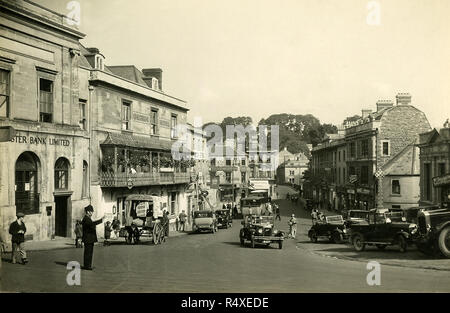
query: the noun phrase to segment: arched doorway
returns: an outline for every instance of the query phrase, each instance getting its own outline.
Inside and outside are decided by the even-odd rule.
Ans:
[[[38,185],[39,163],[39,159],[33,152],[24,152],[18,158],[15,165],[15,198],[16,212],[21,212],[27,215],[32,214],[39,214],[39,196]]]
[[[65,237],[68,236],[68,226],[70,222],[69,219],[70,213],[69,215],[71,201],[70,200],[71,196],[71,192],[69,190],[69,172],[70,166],[69,161],[65,158],[61,157],[56,161],[54,169],[54,189],[55,198],[54,196],[55,206],[55,236]]]

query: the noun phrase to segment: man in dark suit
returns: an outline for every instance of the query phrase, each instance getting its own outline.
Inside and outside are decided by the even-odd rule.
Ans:
[[[97,242],[96,225],[101,224],[104,218],[104,217],[96,221],[92,221],[91,217],[92,217],[94,209],[93,209],[92,205],[88,205],[85,209],[85,215],[82,221],[83,235],[82,240],[84,244],[84,264],[83,268],[86,270],[92,270],[92,263],[94,243]]]

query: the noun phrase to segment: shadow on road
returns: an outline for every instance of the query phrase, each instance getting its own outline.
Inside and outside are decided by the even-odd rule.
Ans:
[[[67,267],[68,262],[57,261],[53,262],[58,265],[63,265],[61,266]]]

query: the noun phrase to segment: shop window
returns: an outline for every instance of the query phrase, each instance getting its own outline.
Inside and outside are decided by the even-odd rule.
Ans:
[[[82,198],[84,198],[88,197],[88,190],[89,186],[88,175],[88,163],[85,161],[83,161],[83,173],[82,190]]]
[[[55,190],[68,190],[68,186],[69,166],[69,162],[64,158],[60,158],[56,161],[55,168],[54,180],[55,186]]]
[[[53,122],[53,81],[41,78],[39,80],[39,101],[40,115],[40,119],[39,117],[40,122],[51,123]]]
[[[39,213],[39,205],[38,182],[38,160],[37,156],[30,152],[25,152],[19,156],[16,162],[15,169],[15,198],[16,212],[21,212],[25,214],[35,214]]]
[[[431,201],[431,167],[430,163],[425,163],[424,166],[424,194],[425,200]]]
[[[157,135],[158,133],[158,110],[156,109],[152,109],[151,112],[150,121],[151,125],[150,134],[153,135]]]
[[[0,117],[10,117],[10,72],[6,70],[2,69],[0,69]]]
[[[122,130],[130,130],[131,112],[131,102],[127,101],[122,101],[122,113],[121,111],[122,117]]]
[[[400,195],[400,184],[399,180],[392,180],[391,184],[392,186],[392,194],[395,195]]]

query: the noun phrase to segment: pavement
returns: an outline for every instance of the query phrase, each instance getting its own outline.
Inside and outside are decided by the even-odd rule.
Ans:
[[[287,200],[276,200],[280,205],[282,220],[275,222],[275,228],[287,231],[288,227],[287,222],[292,213],[296,214],[299,223],[297,239],[286,239],[281,250],[275,245],[251,248],[248,242],[244,247],[240,247],[239,238],[240,220],[234,220],[232,228],[220,230],[216,233],[184,234],[169,237],[167,241],[161,245],[155,245],[145,240],[139,245],[128,245],[121,241],[112,242],[111,246],[96,245],[94,255],[94,271],[81,271],[81,286],[68,286],[66,279],[72,268],[66,266],[72,261],[82,263],[83,249],[29,250],[30,263],[26,265],[12,264],[5,259],[0,274],[0,291],[5,292],[212,292],[290,292],[446,292],[450,292],[450,275],[443,274],[442,270],[393,265],[387,264],[397,259],[410,258],[411,263],[422,263],[424,259],[416,259],[414,250],[402,254],[394,249],[381,253],[377,250],[369,251],[359,257],[347,257],[347,253],[353,253],[351,247],[324,242],[315,244],[309,242],[306,234],[312,223],[308,213],[302,207]],[[366,281],[368,273],[367,260],[378,261],[381,265],[381,286],[369,286]],[[450,260],[434,260],[443,262],[448,265]]]

